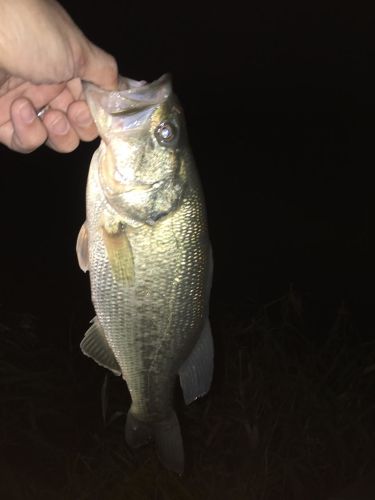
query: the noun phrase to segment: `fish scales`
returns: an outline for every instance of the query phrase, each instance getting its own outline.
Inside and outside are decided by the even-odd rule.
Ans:
[[[185,396],[192,393],[187,402],[206,393],[212,379],[212,368],[206,373],[201,369],[201,365],[212,363],[212,350],[208,321],[208,307],[212,269],[211,252],[203,193],[184,131],[181,112],[172,94],[167,93],[167,97],[149,106],[150,110],[142,126],[137,125],[124,132],[117,120],[123,119],[112,113],[108,127],[108,116],[98,109],[89,94],[88,101],[103,139],[91,162],[86,193],[87,215],[84,240],[88,247],[88,263],[82,267],[90,271],[91,294],[96,314],[94,329],[102,331],[102,341],[107,343],[106,359],[101,353],[96,340],[85,336],[82,350],[101,364],[121,374],[127,383],[132,401],[127,424],[128,444],[142,444],[145,437],[155,439],[160,458],[166,466],[181,473],[183,467],[183,453],[179,427],[173,409],[173,397],[178,373]],[[170,128],[180,139],[174,146],[155,141],[155,135],[170,116],[178,116]],[[119,200],[124,193],[117,191],[122,181],[124,185],[125,210]],[[168,81],[163,76],[158,85],[169,87]],[[85,254],[77,243],[77,253]],[[107,364],[112,352],[113,358],[111,366]],[[147,85],[140,88],[147,96]]]
[[[92,297],[96,313],[123,373],[131,394],[134,412],[144,421],[165,418],[171,407],[172,390],[166,391],[164,385],[169,380],[169,386],[173,383],[179,365],[192,349],[203,326],[204,283],[207,279],[208,245],[201,242],[204,237],[205,219],[204,208],[198,196],[187,192],[179,210],[152,226],[144,225],[129,232],[128,236],[132,247],[134,258],[134,283],[126,287],[116,281],[111,271],[100,229],[102,210],[105,200],[97,197],[98,162],[91,171],[88,186],[87,203],[90,208],[87,217],[89,235],[93,234],[90,258]]]

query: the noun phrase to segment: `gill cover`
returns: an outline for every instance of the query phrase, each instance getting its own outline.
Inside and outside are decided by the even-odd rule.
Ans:
[[[184,127],[182,111],[173,93],[169,75],[164,75],[156,81],[148,84],[121,77],[119,81],[119,91],[106,91],[97,87],[90,83],[85,83],[84,90],[90,109],[102,139],[99,170],[99,176],[101,187],[111,207],[128,222],[153,224],[160,218],[176,208],[182,196],[185,181],[184,168],[184,160],[180,146],[184,136]]]

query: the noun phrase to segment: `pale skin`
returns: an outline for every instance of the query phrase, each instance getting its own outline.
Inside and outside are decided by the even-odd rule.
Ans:
[[[90,42],[79,29],[66,12],[55,0],[0,0],[0,142],[9,148],[22,153],[29,153],[44,144],[57,151],[64,153],[73,151],[81,141],[92,141],[98,134],[82,92],[82,81],[87,80],[103,88],[111,90],[116,88],[118,75],[116,62],[112,56]],[[48,109],[40,119],[37,112],[48,104]]]

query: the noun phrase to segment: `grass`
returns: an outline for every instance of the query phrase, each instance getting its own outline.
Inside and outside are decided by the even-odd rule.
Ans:
[[[358,479],[375,465],[374,428],[375,342],[363,335],[345,304],[324,314],[318,302],[298,293],[292,287],[284,296],[267,305],[258,305],[249,301],[236,311],[228,309],[212,316],[216,353],[216,370],[212,390],[208,396],[185,408],[179,394],[177,405],[185,442],[187,465],[183,478],[165,471],[160,465],[151,446],[134,453],[124,443],[124,423],[130,398],[123,383],[81,355],[78,345],[82,335],[77,324],[69,331],[26,314],[0,313],[0,498],[7,500],[96,500],[196,500],[226,499],[247,500],[324,500],[348,482]]]

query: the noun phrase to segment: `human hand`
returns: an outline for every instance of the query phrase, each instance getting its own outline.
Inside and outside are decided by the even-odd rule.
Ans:
[[[112,57],[91,43],[78,28],[62,7],[54,0],[0,0],[0,141],[10,148],[23,153],[30,152],[44,143],[59,152],[70,152],[76,148],[80,140],[87,141],[93,140],[98,134],[82,92],[81,80],[87,80],[109,90],[116,88],[118,75],[116,62]],[[37,117],[37,111],[48,106],[42,118]]]

